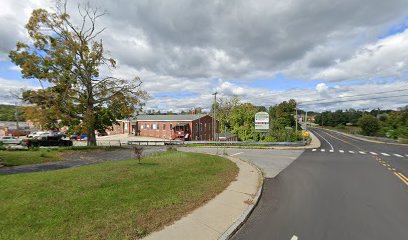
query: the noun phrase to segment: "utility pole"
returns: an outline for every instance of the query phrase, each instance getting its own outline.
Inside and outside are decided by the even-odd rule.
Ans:
[[[296,127],[296,135],[298,132],[298,109],[296,105],[296,117],[295,121]]]
[[[19,130],[19,125],[18,110],[18,103],[16,103],[15,106],[16,106],[15,108],[15,112],[16,126],[18,132]]]
[[[306,123],[305,127],[305,131],[307,131],[307,116],[308,112],[306,110],[305,117],[305,125]]]
[[[217,101],[216,100],[216,95],[219,93],[217,92],[216,92],[212,95],[214,95],[213,113],[213,140],[216,141],[216,123],[217,125],[216,118],[216,105]]]

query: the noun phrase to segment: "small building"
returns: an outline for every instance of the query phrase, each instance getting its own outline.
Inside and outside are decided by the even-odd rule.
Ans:
[[[148,137],[160,138],[170,140],[184,139],[193,140],[213,140],[213,118],[206,114],[196,114],[192,115],[140,115],[135,118],[120,120],[118,125],[113,126],[108,132],[109,135],[118,134],[131,134]],[[217,120],[217,125],[216,132],[217,134],[219,124]]]

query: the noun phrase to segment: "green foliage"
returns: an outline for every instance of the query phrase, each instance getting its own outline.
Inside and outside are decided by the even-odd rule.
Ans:
[[[21,121],[25,121],[25,117],[23,112],[21,108],[19,107],[11,105],[0,105],[0,121],[17,121],[15,120]],[[19,119],[16,119],[16,112],[17,114],[17,118]]]
[[[380,122],[377,118],[373,116],[368,114],[364,114],[359,120],[358,123],[360,126],[364,135],[372,136],[376,134],[380,129]]]
[[[139,164],[133,160],[117,161],[55,171],[0,176],[0,212],[1,216],[0,227],[0,239],[50,239],[54,240],[67,239],[139,239],[150,232],[160,229],[185,215],[222,192],[235,178],[239,168],[232,162],[222,157],[195,153],[167,152],[145,157],[143,163]]]
[[[346,124],[357,125],[358,123],[359,118],[362,116],[363,112],[354,110],[355,109],[351,109],[344,111],[342,110],[338,110],[334,112],[331,112],[327,111],[322,113],[315,116],[315,122],[320,125],[325,126],[338,127],[342,125],[345,126]]]
[[[137,77],[130,81],[109,76],[100,76],[100,68],[116,68],[116,60],[106,56],[102,40],[97,38],[104,28],[100,29],[97,23],[104,14],[88,6],[78,8],[79,18],[82,22],[77,26],[73,24],[67,11],[66,3],[57,2],[56,12],[50,12],[44,9],[38,9],[34,10],[26,26],[27,31],[31,41],[30,44],[18,42],[15,50],[11,51],[9,55],[11,61],[21,68],[22,78],[33,78],[50,83],[50,87],[36,90],[30,90],[23,93],[23,99],[28,102],[37,105],[41,115],[48,116],[47,123],[55,123],[57,118],[59,126],[68,126],[71,132],[88,133],[88,145],[96,145],[95,130],[102,132],[118,120],[133,115],[138,106],[142,105],[140,99],[146,97],[146,93],[140,89],[141,81]]]

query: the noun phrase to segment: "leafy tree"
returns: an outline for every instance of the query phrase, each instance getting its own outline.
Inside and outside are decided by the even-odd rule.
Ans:
[[[99,37],[104,28],[100,29],[97,24],[98,20],[105,14],[87,5],[78,8],[81,21],[79,25],[75,25],[68,14],[66,2],[57,2],[55,13],[42,9],[37,9],[33,11],[26,28],[31,41],[27,43],[18,42],[15,50],[11,51],[9,55],[13,63],[21,68],[23,78],[31,78],[38,79],[40,83],[47,82],[50,87],[28,91],[23,94],[23,100],[34,104],[61,120],[60,124],[69,127],[71,131],[85,131],[88,135],[88,145],[96,145],[95,129],[102,132],[116,122],[116,119],[121,119],[131,116],[146,95],[140,88],[142,81],[137,77],[130,81],[110,76],[100,76],[101,68],[110,69],[116,67],[116,61],[106,56],[102,41]]]
[[[32,121],[36,127],[43,129],[50,130],[59,130],[59,126],[58,119],[57,115],[53,114],[53,112],[48,109],[42,109],[41,107],[37,106],[24,106],[23,109],[25,118]]]
[[[358,122],[362,130],[362,133],[365,135],[371,136],[378,132],[380,129],[380,122],[377,118],[373,116],[368,114],[364,114],[359,120],[359,122]]]
[[[286,127],[294,127],[296,123],[295,120],[294,116],[296,109],[296,101],[292,99],[288,101],[285,101],[277,105],[273,106],[269,108],[269,114],[271,119],[272,127],[272,128],[279,129],[283,129]]]

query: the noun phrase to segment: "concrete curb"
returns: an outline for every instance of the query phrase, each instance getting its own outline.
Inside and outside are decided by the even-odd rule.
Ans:
[[[241,227],[247,220],[259,202],[259,200],[262,194],[264,177],[263,172],[254,164],[248,161],[231,157],[227,158],[231,158],[245,162],[251,165],[256,169],[257,169],[258,173],[259,174],[261,179],[258,188],[259,188],[254,198],[254,204],[248,206],[247,208],[235,222],[219,237],[219,240],[227,240],[231,238]]]
[[[243,224],[257,204],[262,192],[263,180],[263,175],[261,170],[253,164],[244,160],[230,156],[224,156],[219,154],[209,153],[200,153],[223,157],[237,164],[240,169],[240,182],[231,182],[229,186],[216,196],[204,205],[194,210],[173,223],[156,232],[152,233],[142,239],[151,240],[178,239],[229,239],[239,228]],[[248,183],[252,190],[248,192]],[[240,206],[234,205],[238,202]],[[216,216],[220,216],[215,219]]]

